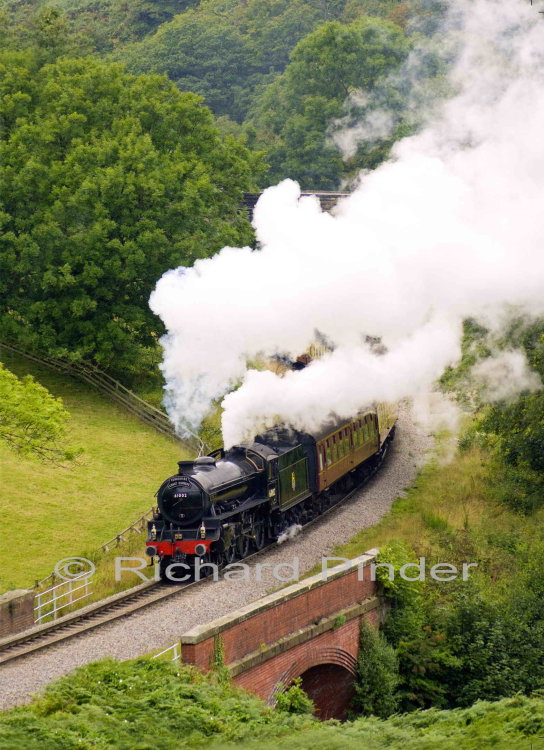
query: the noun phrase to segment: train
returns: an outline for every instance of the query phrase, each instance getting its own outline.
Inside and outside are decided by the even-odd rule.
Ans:
[[[193,569],[197,560],[213,563],[220,567],[236,562],[280,538],[291,528],[308,523],[336,504],[373,474],[380,466],[394,437],[397,421],[396,410],[387,404],[360,411],[353,419],[331,420],[316,431],[302,432],[285,425],[278,425],[258,435],[249,443],[215,451],[190,461],[178,461],[178,473],[164,480],[157,493],[157,510],[148,524],[146,554],[159,562],[160,577],[164,580],[175,580],[174,570],[179,562]]]

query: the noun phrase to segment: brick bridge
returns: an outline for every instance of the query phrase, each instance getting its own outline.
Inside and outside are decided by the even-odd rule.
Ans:
[[[325,211],[331,210],[341,198],[346,197],[350,194],[346,192],[314,191],[301,191],[301,197],[305,197],[314,195],[318,197],[320,201],[322,209]],[[260,196],[260,193],[250,194],[249,193],[244,196],[243,206],[249,210],[252,213],[256,203]]]
[[[377,592],[377,583],[371,580],[371,564],[376,562],[377,550],[373,549],[361,556],[318,575],[305,579],[212,622],[193,628],[181,637],[182,662],[193,665],[205,671],[210,670],[219,641],[223,649],[224,661],[235,684],[257,695],[272,705],[278,693],[288,687],[296,677],[302,677],[302,686],[315,703],[317,716],[322,719],[343,718],[354,693],[354,679],[359,638],[359,624],[362,619],[376,626],[384,615],[385,607]]]

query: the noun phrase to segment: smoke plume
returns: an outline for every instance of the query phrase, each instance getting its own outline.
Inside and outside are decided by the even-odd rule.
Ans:
[[[362,178],[356,191],[337,206],[333,215],[322,212],[315,197],[300,198],[299,185],[289,180],[264,192],[253,214],[259,248],[225,248],[214,257],[164,274],[149,303],[166,325],[163,366],[171,416],[180,429],[185,420],[196,427],[213,402],[237,385],[224,399],[223,432],[226,445],[234,444],[281,417],[299,429],[315,426],[333,413],[346,418],[374,400],[393,400],[426,392],[448,364],[455,364],[460,355],[461,322],[466,316],[484,320],[489,328],[502,319],[505,305],[514,305],[532,315],[544,312],[544,224],[541,205],[544,192],[544,150],[540,142],[544,126],[544,23],[531,5],[509,0],[478,0],[456,4],[453,27],[459,52],[448,77],[453,96],[435,108],[432,120],[418,134],[398,142],[389,161]],[[333,342],[334,350],[300,371],[280,375],[247,367],[248,360],[277,354],[300,355],[316,338],[316,332]],[[380,337],[387,351],[378,354],[367,337]],[[525,373],[522,365],[511,360],[509,373]]]

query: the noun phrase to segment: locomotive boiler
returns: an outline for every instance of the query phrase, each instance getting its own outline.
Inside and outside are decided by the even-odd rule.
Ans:
[[[260,550],[268,542],[276,540],[293,524],[303,525],[323,513],[374,472],[382,462],[395,431],[396,413],[384,405],[362,412],[352,419],[332,421],[314,433],[305,433],[279,425],[257,436],[251,443],[218,450],[209,455],[178,463],[178,473],[164,481],[157,493],[158,510],[148,525],[147,554],[160,560],[161,578],[170,579],[168,571],[172,563],[194,564],[197,558],[220,566],[245,558],[251,551]]]

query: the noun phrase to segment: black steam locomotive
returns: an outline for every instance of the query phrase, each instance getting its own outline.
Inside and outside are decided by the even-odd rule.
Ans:
[[[161,577],[166,578],[170,563],[181,563],[192,566],[197,558],[221,566],[246,557],[252,550],[260,550],[269,541],[276,540],[294,524],[302,525],[320,515],[377,470],[394,435],[397,415],[383,406],[361,413],[353,419],[329,424],[313,435],[279,426],[257,436],[252,444],[236,446],[227,451],[219,450],[191,461],[180,461],[178,473],[165,481],[158,491],[158,511],[148,525],[147,555],[160,558]]]

